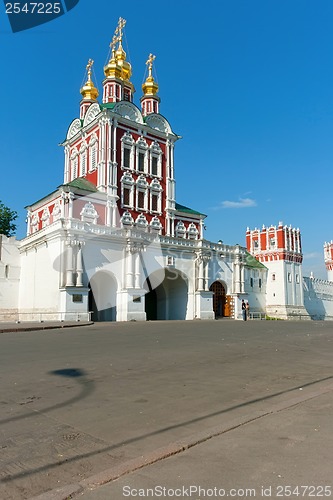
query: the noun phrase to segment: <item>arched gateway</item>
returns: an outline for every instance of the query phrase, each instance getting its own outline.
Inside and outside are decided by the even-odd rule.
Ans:
[[[215,318],[222,317],[232,317],[233,302],[232,297],[226,294],[226,289],[220,281],[214,281],[210,287],[210,291],[212,291],[214,295],[213,296],[213,309],[215,314]]]
[[[147,278],[144,288],[149,290],[145,297],[145,311],[147,316],[147,320],[182,320],[186,319],[188,300],[188,284],[181,272],[166,270],[164,278],[162,282],[156,288],[152,289],[152,283],[154,280],[154,276]]]
[[[117,317],[116,311],[117,291],[117,281],[111,273],[103,271],[99,271],[91,277],[89,285],[90,286],[89,299],[89,310],[92,314],[90,318],[94,321],[116,321]]]

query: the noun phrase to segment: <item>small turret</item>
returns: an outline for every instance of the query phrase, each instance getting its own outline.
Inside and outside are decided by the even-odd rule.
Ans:
[[[110,45],[111,49],[111,58],[104,68],[104,71],[106,78],[103,83],[103,103],[116,102],[123,100],[132,101],[135,90],[130,78],[132,74],[132,68],[130,63],[126,59],[126,53],[122,46],[123,30],[126,23],[126,20],[119,18],[118,24],[113,37],[112,41]],[[117,42],[119,47],[116,49]]]
[[[83,119],[89,107],[92,103],[96,101],[99,94],[98,90],[95,86],[91,78],[92,71],[92,67],[94,63],[93,59],[89,59],[86,69],[88,74],[87,82],[85,84],[80,90],[83,99],[80,104],[80,118]]]
[[[142,86],[142,89],[144,94],[141,98],[142,113],[144,117],[145,116],[151,113],[159,113],[159,108],[160,98],[156,95],[158,91],[159,87],[152,74],[153,62],[156,56],[150,54],[146,64],[148,68],[148,76],[146,80]]]

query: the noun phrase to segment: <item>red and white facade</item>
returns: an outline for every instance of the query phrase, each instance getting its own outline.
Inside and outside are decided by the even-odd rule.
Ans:
[[[0,238],[0,283],[7,299],[0,298],[0,321],[5,313],[8,319],[88,319],[91,312],[93,320],[212,319],[221,315],[241,319],[241,299],[249,301],[251,311],[284,318],[309,317],[304,305],[301,235],[299,229],[281,225],[246,231],[246,248],[211,242],[204,239],[204,214],[176,203],[174,148],[179,138],[160,111],[160,100],[152,69],[154,58],[151,53],[147,62],[148,76],[142,87],[143,92],[139,108],[133,101],[135,89],[130,79],[132,70],[122,46],[123,19],[119,21],[112,45],[112,56],[105,68],[101,101],[98,101],[98,91],[91,78],[92,61],[87,62],[88,79],[81,91],[82,99],[78,108],[78,116],[70,124],[63,145],[65,155],[63,183],[48,195],[27,207],[27,236],[20,242]],[[312,280],[306,284],[308,303],[318,309],[316,300],[333,300],[333,284],[325,284],[324,289]],[[332,280],[333,242],[325,245],[325,261],[329,275]],[[333,317],[333,310],[329,304],[323,316]],[[11,260],[3,262],[3,255],[11,255]]]
[[[333,240],[330,242],[326,242],[324,245],[324,259],[328,277],[328,280],[333,282]]]
[[[247,230],[246,235],[246,245],[249,252],[268,268],[267,282],[266,309],[267,313],[275,317],[285,318],[292,317],[309,317],[304,307],[302,264],[303,257],[302,252],[300,229],[289,227],[279,223],[278,226],[261,227],[262,229]]]

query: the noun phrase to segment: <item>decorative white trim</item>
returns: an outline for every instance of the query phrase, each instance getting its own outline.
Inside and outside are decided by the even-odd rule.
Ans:
[[[133,121],[137,123],[142,124],[144,123],[142,115],[139,109],[133,104],[129,102],[120,102],[115,105],[113,109],[114,112],[129,120]]]
[[[73,121],[69,127],[67,134],[66,139],[70,139],[76,135],[81,129],[81,120],[78,118],[74,120]]]
[[[91,223],[93,224],[97,224],[97,220],[99,216],[94,206],[91,202],[87,202],[84,206],[80,213],[81,219],[81,221]]]
[[[93,103],[88,109],[85,116],[83,124],[83,127],[87,126],[90,123],[101,113],[100,107],[98,103]]]
[[[162,132],[172,134],[172,130],[170,125],[166,119],[162,116],[158,114],[152,113],[146,116],[146,124],[150,127],[157,130]]]

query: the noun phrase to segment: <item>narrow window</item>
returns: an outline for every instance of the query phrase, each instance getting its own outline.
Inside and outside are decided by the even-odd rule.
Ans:
[[[262,286],[262,281],[260,277],[259,279],[259,288],[263,287]]]
[[[288,273],[288,282],[292,283],[290,282],[292,282],[292,278],[291,273]]]
[[[138,157],[138,171],[143,172],[144,172],[144,166],[145,154],[143,152],[139,152]]]
[[[154,156],[152,158],[151,171],[152,175],[157,175],[158,173],[158,158]]]
[[[94,170],[96,168],[97,158],[97,149],[95,144],[93,147],[92,145],[91,156],[91,170]]]
[[[154,195],[153,193],[152,198],[152,203],[151,210],[154,211],[158,211],[158,195]]]
[[[128,168],[130,168],[130,149],[126,148],[124,148],[123,153],[123,167]]]
[[[252,289],[253,287],[253,279],[251,276],[250,281],[250,285]]]
[[[124,188],[123,191],[123,205],[128,206],[130,205],[130,189],[128,188]]]
[[[274,272],[272,275],[272,281],[275,281],[276,280],[276,276]]]
[[[144,202],[145,196],[144,192],[140,191],[138,193],[138,208],[140,209],[144,209]]]

